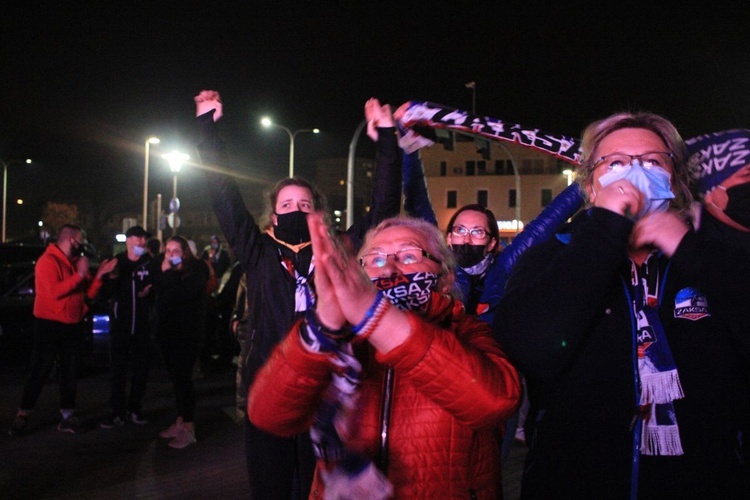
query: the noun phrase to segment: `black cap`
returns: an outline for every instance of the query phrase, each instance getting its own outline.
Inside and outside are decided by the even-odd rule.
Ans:
[[[144,228],[140,226],[132,226],[127,230],[125,234],[126,238],[133,236],[150,238],[150,234]]]

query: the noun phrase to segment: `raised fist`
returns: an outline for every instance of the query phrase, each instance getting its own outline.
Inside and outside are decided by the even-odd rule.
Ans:
[[[214,121],[218,121],[223,115],[223,107],[219,93],[217,91],[209,90],[203,90],[193,98],[196,104],[196,116],[202,115],[212,110],[216,110],[213,116]]]

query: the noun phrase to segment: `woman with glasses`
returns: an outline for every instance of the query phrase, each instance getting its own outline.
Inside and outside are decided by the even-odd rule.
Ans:
[[[472,314],[477,314],[477,306],[484,290],[484,282],[490,267],[499,248],[499,232],[495,216],[489,209],[477,204],[464,206],[456,211],[449,221],[446,233],[446,239],[455,257],[457,265],[456,274],[456,285],[460,292],[468,312]]]
[[[522,485],[522,498],[749,498],[747,466],[739,458],[742,424],[750,415],[748,371],[750,364],[750,322],[747,315],[750,275],[748,260],[725,244],[694,232],[687,218],[691,201],[685,144],[672,123],[651,113],[619,113],[593,123],[584,131],[582,145],[583,160],[578,179],[588,198],[587,207],[554,239],[531,248],[521,256],[506,287],[494,327],[496,336],[526,378],[531,406],[526,423],[526,438],[529,448]]]
[[[572,185],[564,190],[531,221],[524,228],[507,247],[501,249],[496,219],[492,211],[478,204],[469,204],[458,209],[451,218],[445,230],[445,235],[457,261],[456,274],[456,290],[470,313],[491,324],[494,318],[495,310],[504,292],[505,284],[513,266],[520,255],[530,247],[553,236],[556,230],[578,211],[581,206],[583,199],[578,186]],[[419,150],[402,153],[404,209],[408,215],[438,224],[428,194],[424,172]],[[397,121],[402,119],[411,102],[406,102],[393,113]],[[401,135],[408,137],[409,133],[401,129]]]
[[[282,436],[310,429],[318,459],[313,491],[320,498],[490,498],[501,496],[499,452],[493,429],[516,408],[520,392],[518,375],[490,334],[490,327],[469,314],[448,292],[452,289],[453,257],[437,227],[422,220],[401,217],[386,220],[369,232],[357,259],[348,256],[330,236],[320,214],[308,218],[316,262],[316,307],[295,324],[258,375],[249,395],[248,413],[255,425]]]

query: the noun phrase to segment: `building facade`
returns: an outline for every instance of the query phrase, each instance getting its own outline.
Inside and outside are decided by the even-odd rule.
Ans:
[[[502,243],[506,244],[556,196],[573,180],[573,165],[538,151],[511,143],[492,141],[439,130],[439,142],[420,151],[432,205],[441,229],[445,229],[454,211],[464,205],[476,203],[486,207],[494,213],[498,221]]]

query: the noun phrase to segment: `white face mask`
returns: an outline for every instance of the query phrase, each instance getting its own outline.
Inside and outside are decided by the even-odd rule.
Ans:
[[[142,246],[134,246],[132,249],[133,254],[134,254],[139,257],[145,254],[146,252],[146,248]]]

